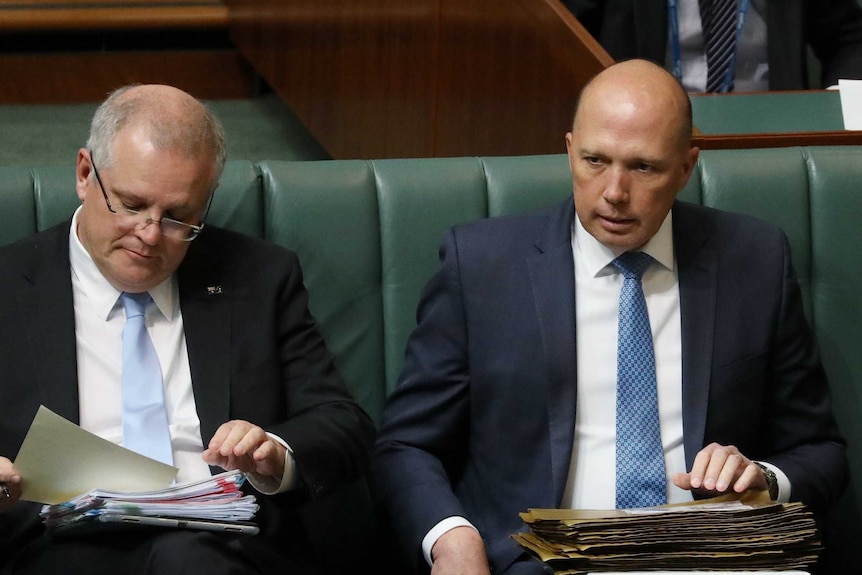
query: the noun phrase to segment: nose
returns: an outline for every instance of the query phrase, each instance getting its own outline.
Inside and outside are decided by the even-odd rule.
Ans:
[[[628,200],[629,190],[627,175],[625,170],[617,167],[613,167],[606,172],[606,181],[603,193],[603,198],[609,203],[613,205],[623,203]]]
[[[135,227],[136,235],[145,243],[149,245],[156,245],[160,240],[162,235],[160,222],[148,216],[147,218],[137,223]]]

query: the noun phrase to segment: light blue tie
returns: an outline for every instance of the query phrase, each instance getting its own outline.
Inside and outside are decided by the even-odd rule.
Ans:
[[[653,342],[641,278],[652,260],[650,256],[641,252],[626,252],[612,262],[624,276],[619,305],[617,394],[616,415],[616,508],[644,507],[666,503],[667,491],[664,458],[660,435]]]
[[[134,294],[124,292],[120,297],[126,313],[126,321],[123,331],[122,403],[123,447],[173,466],[173,461],[170,434],[165,402],[161,369],[155,349],[146,329],[145,313],[151,298],[147,292]]]

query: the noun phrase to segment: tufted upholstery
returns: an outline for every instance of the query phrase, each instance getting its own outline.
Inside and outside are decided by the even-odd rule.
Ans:
[[[477,158],[310,161],[228,162],[210,214],[210,223],[260,236],[290,247],[300,255],[313,308],[352,392],[376,420],[386,394],[394,385],[400,369],[405,342],[415,323],[414,316],[420,290],[435,268],[438,242],[447,226],[465,220],[518,212],[558,201],[572,192],[566,156],[561,155]],[[681,199],[754,215],[781,225],[789,237],[808,315],[817,332],[833,395],[836,416],[849,444],[852,488],[839,512],[838,529],[827,526],[826,536],[837,542],[857,542],[862,535],[855,493],[862,494],[862,292],[852,282],[862,275],[862,194],[862,148],[850,147],[704,151],[695,172]],[[0,167],[0,245],[67,219],[78,203],[74,190],[74,168],[70,166],[45,168]],[[369,512],[362,485],[338,503],[340,513],[353,517],[366,538],[356,538],[356,529],[329,524],[321,527],[329,532],[328,545],[361,553],[370,539],[369,518],[349,515]]]

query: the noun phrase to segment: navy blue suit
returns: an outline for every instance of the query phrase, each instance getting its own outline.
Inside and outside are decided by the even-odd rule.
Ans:
[[[517,561],[525,557],[509,535],[524,528],[518,514],[528,508],[558,508],[564,491],[572,449],[576,410],[576,362],[574,276],[571,235],[574,212],[571,198],[559,205],[525,215],[488,219],[457,226],[446,233],[440,252],[441,265],[424,290],[418,310],[418,326],[409,340],[403,372],[385,407],[372,458],[375,491],[385,505],[411,559],[421,567],[420,541],[440,520],[453,515],[467,517],[482,533],[493,573],[530,567]],[[786,473],[793,487],[793,497],[820,511],[830,506],[840,494],[847,473],[844,446],[832,417],[826,381],[811,330],[806,321],[785,235],[776,228],[754,219],[676,201],[673,210],[674,245],[678,267],[682,329],[682,389],[685,456],[689,469],[696,454],[710,442],[736,445],[747,457],[772,462]]]

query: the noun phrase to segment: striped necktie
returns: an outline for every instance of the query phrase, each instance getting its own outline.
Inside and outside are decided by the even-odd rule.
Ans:
[[[701,18],[707,65],[707,75],[706,92],[718,92],[724,89],[722,85],[735,55],[736,48],[737,0],[699,0]],[[733,77],[726,88],[728,92],[733,90]]]

